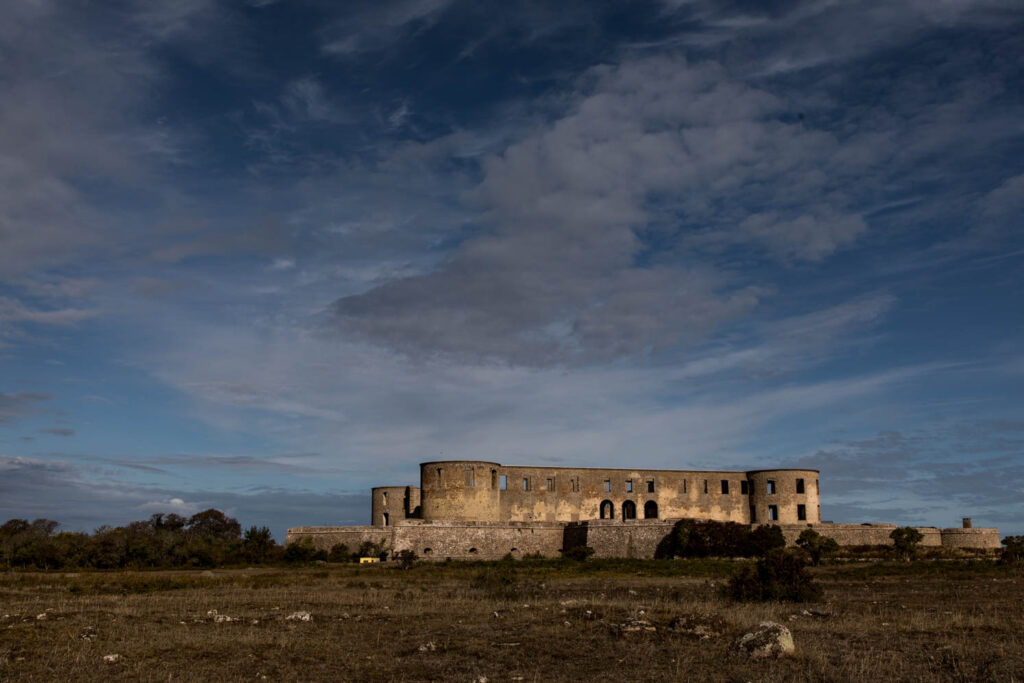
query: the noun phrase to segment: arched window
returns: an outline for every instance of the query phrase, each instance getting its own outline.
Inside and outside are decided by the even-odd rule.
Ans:
[[[389,523],[389,514],[385,512],[384,514],[383,512],[383,525],[388,527]]]
[[[655,501],[651,500],[646,502],[644,506],[644,519],[654,519],[658,518],[658,507]]]
[[[601,503],[600,508],[600,519],[614,519],[614,505],[610,500],[606,500]]]
[[[636,504],[632,501],[626,500],[622,505],[622,512],[623,520],[636,519]]]

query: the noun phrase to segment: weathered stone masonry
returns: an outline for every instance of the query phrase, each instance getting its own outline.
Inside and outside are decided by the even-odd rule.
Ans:
[[[371,526],[289,528],[286,543],[308,538],[319,548],[328,549],[341,542],[354,550],[364,541],[383,542],[395,553],[408,549],[425,559],[488,559],[529,554],[553,556],[576,545],[590,545],[598,556],[653,557],[656,548],[679,518],[696,518],[755,525],[778,524],[791,544],[804,528],[812,527],[843,545],[888,544],[893,524],[821,524],[818,470],[695,471],[502,466],[488,461],[439,461],[420,464],[420,486],[375,487],[372,491]],[[949,529],[922,528],[923,545],[978,548],[1000,547],[997,529],[963,528]]]

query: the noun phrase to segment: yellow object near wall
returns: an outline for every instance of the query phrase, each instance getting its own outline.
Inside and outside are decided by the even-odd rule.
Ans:
[[[361,564],[374,563],[379,563],[380,559],[377,557],[361,557],[359,561]]]

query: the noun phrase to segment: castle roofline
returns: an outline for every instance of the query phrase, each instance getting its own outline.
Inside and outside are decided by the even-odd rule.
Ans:
[[[558,466],[508,465],[492,461],[474,460],[456,460],[430,461],[419,463],[420,467],[431,465],[446,465],[466,463],[475,463],[506,468],[549,470],[577,470],[600,471],[640,472],[706,473],[752,474],[763,472],[813,472],[820,473],[818,469],[806,468],[768,468],[753,470],[715,470],[654,468],[636,467],[630,468],[574,466],[570,465]]]

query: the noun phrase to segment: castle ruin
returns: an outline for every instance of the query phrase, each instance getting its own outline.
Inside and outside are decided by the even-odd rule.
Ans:
[[[372,488],[371,525],[348,527],[297,527],[288,530],[286,543],[307,539],[326,551],[340,543],[353,550],[366,541],[382,543],[394,553],[410,549],[423,559],[493,559],[531,554],[553,557],[579,544],[593,547],[597,556],[651,558],[676,521],[685,517],[753,525],[778,524],[791,544],[802,530],[811,527],[842,545],[889,544],[893,524],[840,524],[820,522],[819,471],[791,469],[740,471],[702,471],[508,466],[486,461],[435,461],[420,464],[420,486],[389,486]],[[999,548],[998,529],[972,528],[968,519],[959,529],[918,528],[925,537],[921,545],[969,548]]]

